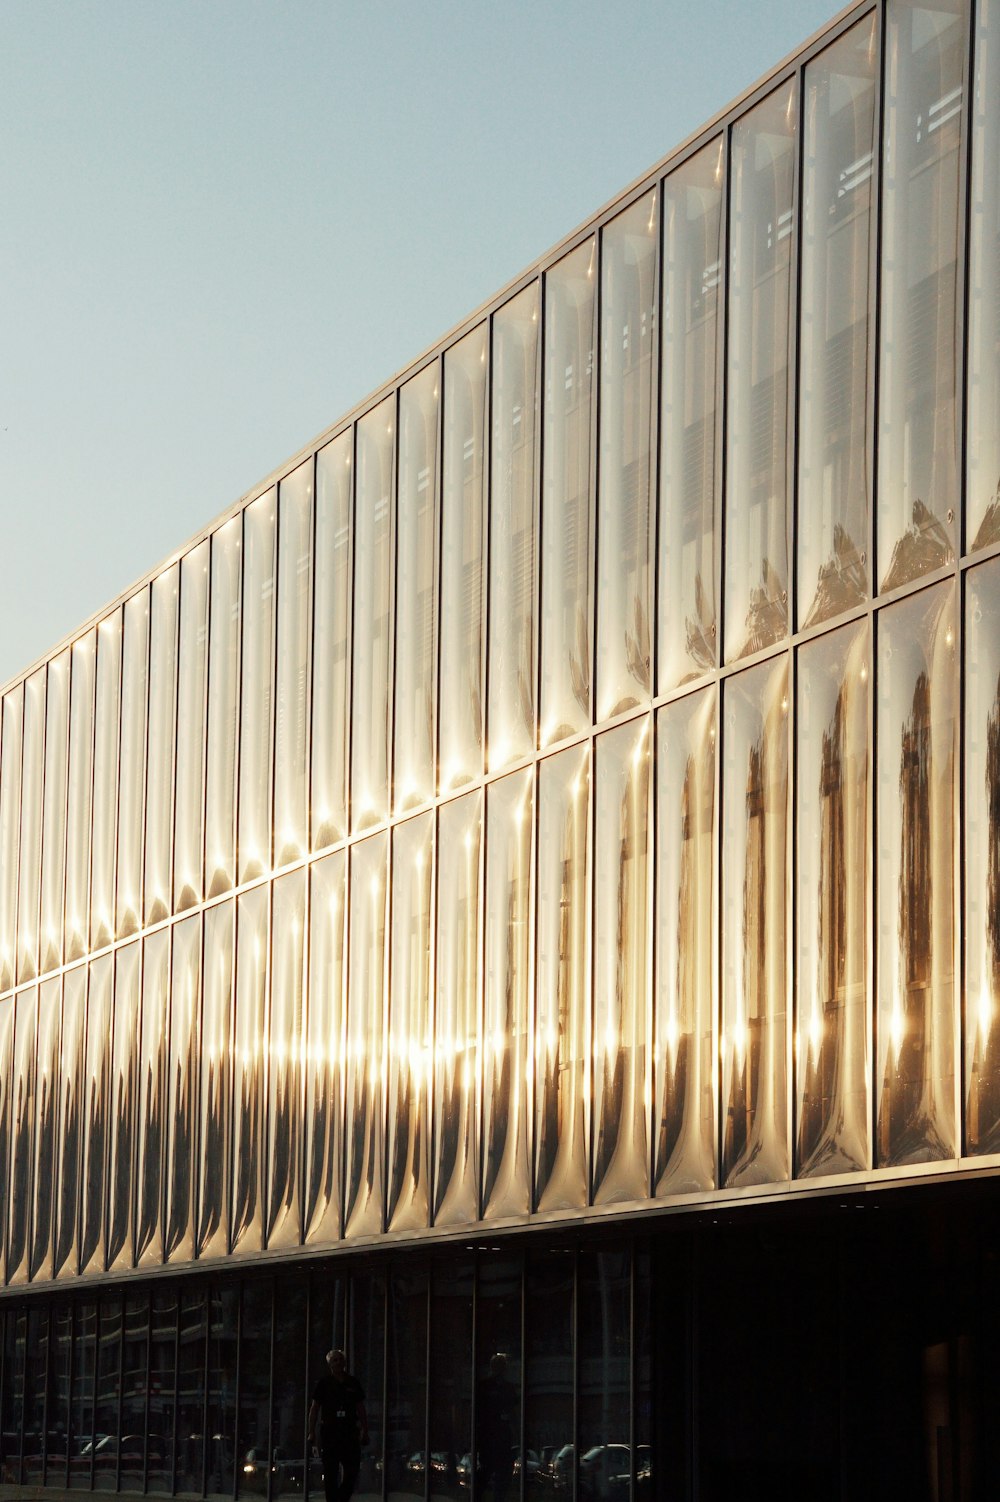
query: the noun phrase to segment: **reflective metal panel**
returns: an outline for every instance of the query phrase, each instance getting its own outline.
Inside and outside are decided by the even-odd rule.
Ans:
[[[969,572],[966,577],[965,677],[965,893],[965,1121],[967,1150],[976,1153],[1000,1151],[1000,842],[997,831],[1000,827],[1000,563],[995,561]]]
[[[534,1207],[542,1211],[586,1205],[588,1180],[590,1019],[589,862],[590,753],[587,745],[544,759],[539,767],[537,863],[537,932],[535,937],[534,1102]]]
[[[650,720],[644,716],[598,738],[596,753],[596,819],[594,936],[593,1103],[593,1200],[599,1204],[647,1197],[650,1183],[651,1047],[650,863],[649,814]]]
[[[429,1139],[432,1044],[431,984],[431,901],[433,888],[434,814],[430,812],[397,826],[393,834],[391,914],[391,955],[388,1046],[388,1165],[387,1225],[389,1230],[414,1229],[428,1225],[430,1149]]]
[[[206,686],[208,662],[209,578],[210,541],[206,539],[181,560],[177,703],[178,724],[184,728],[177,738],[175,778],[174,873],[174,911],[181,911],[201,900],[203,864]]]
[[[878,635],[876,890],[877,950],[877,1160],[880,1165],[918,1162],[950,1157],[956,1152],[955,1090],[954,817],[955,738],[958,707],[955,601],[952,584],[920,593],[880,613]]]
[[[212,896],[230,889],[235,879],[235,829],[234,814],[240,594],[240,558],[242,538],[242,517],[234,517],[211,537],[211,581],[205,825],[205,895]]]
[[[91,819],[93,782],[96,631],[92,631],[73,644],[71,673],[65,909],[65,960],[71,961],[85,955],[88,947],[89,887],[91,852]]]
[[[589,726],[591,715],[591,662],[592,616],[590,550],[592,399],[593,395],[596,297],[596,241],[590,239],[551,268],[545,278],[544,409],[542,459],[541,576],[541,742],[543,746]]]
[[[717,410],[720,352],[720,288],[722,284],[724,244],[724,138],[718,138],[668,176],[664,183],[663,215],[664,223],[660,415],[659,538],[659,640],[658,685],[661,692],[713,668],[718,657],[715,573],[715,539],[720,480],[717,458],[721,414]]]
[[[40,968],[43,973],[62,964],[66,834],[67,765],[70,679],[70,653],[68,649],[48,663],[46,697],[46,723],[40,923]]]
[[[912,0],[887,0],[880,273],[877,550],[880,589],[885,592],[947,563],[954,555],[959,488],[959,393],[961,366],[958,291],[958,255],[963,208],[960,198],[960,147],[962,141],[969,0],[953,0],[934,6]]]
[[[20,819],[20,796],[23,711],[23,684],[3,697],[0,721],[0,990],[10,989],[15,983],[16,949],[17,865]]]
[[[113,985],[113,957],[107,954],[90,964],[85,1057],[82,1084],[82,1108],[80,1258],[79,1273],[103,1272],[105,1267],[104,1203],[107,1183],[105,1165],[106,1145],[109,1123],[109,1094],[111,1067],[111,1041]]]
[[[243,576],[239,760],[238,881],[242,883],[259,875],[270,865],[271,706],[273,665],[273,605],[275,566],[275,494],[273,489],[249,505],[243,513]]]
[[[384,1146],[384,1049],[386,878],[387,836],[383,833],[352,847],[350,866],[350,919],[346,1078],[346,1189],[345,1236],[379,1233],[383,1226]]]
[[[358,422],[354,524],[354,542],[351,823],[355,831],[386,818],[388,808],[390,609],[392,564],[391,541],[395,443],[395,397],[390,397]]]
[[[37,974],[43,793],[46,680],[46,671],[43,666],[26,680],[24,687],[23,751],[21,789],[21,822],[19,843],[17,941],[17,980],[22,983]]]
[[[91,857],[90,918],[90,946],[92,950],[110,943],[114,936],[113,922],[117,802],[122,643],[121,611],[117,611],[100,623],[97,629],[97,671],[94,746],[93,819]]]
[[[50,1277],[53,1262],[56,1167],[56,1147],[58,1124],[58,1096],[60,1075],[61,981],[56,977],[42,982],[39,988],[36,1077],[35,1084],[35,1115],[32,1154],[33,1199],[28,1277]]]
[[[106,1261],[108,1270],[126,1269],[133,1265],[132,1239],[134,1216],[133,1158],[136,1140],[137,1052],[139,1031],[141,943],[136,942],[116,951],[115,959],[114,1017],[108,1102],[108,1203],[106,1225]]]
[[[439,812],[433,1103],[434,1221],[439,1225],[462,1224],[478,1217],[477,1100],[480,1076],[479,1027],[481,962],[480,861],[482,794],[478,791],[442,806]]]
[[[313,459],[309,459],[279,484],[278,541],[278,577],[275,718],[274,865],[299,858],[308,847],[308,704],[310,597],[312,582]]]
[[[301,1187],[303,1054],[304,1040],[304,958],[307,874],[302,868],[273,883],[272,950],[267,1067],[267,1181],[266,1240],[268,1247],[298,1246],[301,1238]]]
[[[488,686],[487,740],[489,769],[497,770],[533,752],[535,743],[535,545],[537,367],[540,288],[536,281],[505,305],[493,317],[490,483]]]
[[[231,1174],[229,1129],[232,1109],[232,1007],[234,906],[230,901],[206,910],[204,917],[203,1004],[201,1032],[199,1138],[196,1251],[198,1256],[224,1256],[228,1249],[228,1214]]]
[[[265,1013],[268,961],[268,887],[262,886],[245,893],[238,900],[235,1004],[233,1029],[232,1138],[232,1191],[230,1203],[230,1251],[260,1251],[263,1246],[265,1067]]]
[[[122,670],[122,715],[119,772],[117,867],[116,934],[120,939],[134,932],[141,926],[143,797],[146,724],[149,620],[149,592],[145,589],[126,602]]]
[[[721,1036],[722,1182],[727,1186],[769,1183],[789,1177],[787,1050],[788,1036],[786,945],[788,888],[787,829],[788,767],[788,663],[783,656],[727,680],[724,693],[722,828],[722,1032]]]
[[[33,1142],[36,1108],[36,1037],[38,1006],[38,987],[33,986],[16,996],[11,1097],[11,1145],[6,1257],[6,1279],[9,1284],[25,1283],[29,1277],[28,1257],[33,1186]]]
[[[868,960],[871,946],[868,910],[870,881],[868,765],[870,644],[867,624],[858,624],[811,641],[799,652],[797,685],[796,898],[796,1171],[799,1176],[863,1169],[870,1165],[869,1025]]]
[[[311,791],[312,849],[318,849],[343,837],[347,830],[348,679],[351,588],[351,562],[350,553],[352,433],[349,429],[317,454],[317,491],[315,541],[314,651],[313,656]]]
[[[394,806],[397,813],[429,799],[434,793],[436,610],[435,566],[438,522],[438,466],[439,366],[436,362],[401,388],[399,402],[399,460],[396,545],[394,764]]]
[[[144,923],[159,922],[171,912],[171,833],[173,822],[173,800],[178,610],[179,566],[175,565],[152,582],[151,595],[148,740],[147,744],[144,885]],[[190,724],[184,723],[181,739],[197,738],[200,716],[196,715]]]
[[[725,655],[728,660],[752,652],[786,635],[789,620],[786,512],[788,497],[787,448],[790,407],[788,385],[790,322],[794,291],[792,258],[797,95],[795,79],[785,83],[734,124],[731,137],[729,311],[725,571]]]
[[[164,1241],[164,1260],[182,1262],[193,1258],[199,1068],[202,1051],[201,1006],[201,959],[202,919],[198,914],[174,926],[167,1061]]]
[[[657,204],[655,191],[642,198],[606,226],[601,235],[601,297],[598,504],[597,645],[597,716],[601,721],[647,698],[651,687],[652,594],[651,587],[651,489],[653,464],[655,279],[657,247]]]
[[[442,543],[440,589],[440,618],[439,787],[445,791],[478,776],[482,768],[483,705],[482,700],[482,589],[484,506],[484,453],[486,430],[488,328],[483,324],[446,352],[442,494]]]
[[[533,776],[530,768],[489,785],[487,792],[486,900],[486,937],[483,1026],[482,1201],[484,1219],[528,1212],[530,1203],[531,1149],[531,1075],[529,1062],[532,1028],[531,1005],[531,854],[533,811]]]
[[[0,1002],[0,1249],[5,1245],[8,1222],[8,1190],[12,1157],[11,1089],[11,1067],[14,1041],[15,1001],[13,997],[9,997]]]
[[[338,1239],[341,1233],[343,1123],[346,1041],[344,995],[345,887],[346,855],[339,851],[311,867],[310,893],[309,974],[306,1027],[305,1162],[304,1241],[323,1243]]]
[[[872,13],[809,64],[805,72],[804,157],[799,383],[798,514],[798,620],[807,627],[864,601],[871,585],[867,555],[870,509],[869,406],[869,267],[873,224],[872,183],[874,162],[877,43],[876,15]]]
[[[716,736],[716,690],[709,688],[664,707],[657,716],[656,967],[654,1077],[654,1184],[657,1195],[707,1189],[716,1184],[714,1033],[715,1004],[714,883]]]
[[[1000,44],[1000,6],[996,0],[979,0],[975,8],[975,72],[972,103],[971,194],[974,207],[969,226],[967,484],[966,551],[1000,542]]]
[[[77,1272],[79,1249],[79,1222],[82,1193],[80,1154],[85,1125],[84,1109],[87,1092],[87,1077],[84,1072],[86,1023],[87,966],[80,966],[65,973],[63,988],[63,1010],[60,1048],[56,1143],[53,1277],[74,1276]]]
[[[163,1237],[161,1210],[164,1181],[166,1123],[165,1072],[167,1064],[170,930],[162,929],[144,940],[141,1027],[138,1052],[135,1257],[136,1265],[155,1265],[163,1261]]]

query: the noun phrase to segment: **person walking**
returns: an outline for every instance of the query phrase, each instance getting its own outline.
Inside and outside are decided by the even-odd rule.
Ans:
[[[364,1391],[356,1377],[347,1372],[345,1352],[340,1349],[331,1349],[326,1356],[327,1371],[320,1377],[314,1390],[308,1416],[308,1437],[312,1451],[317,1452],[316,1429],[320,1421],[322,1445],[319,1449],[323,1466],[326,1502],[347,1502],[353,1494],[360,1468],[361,1450],[369,1441]]]

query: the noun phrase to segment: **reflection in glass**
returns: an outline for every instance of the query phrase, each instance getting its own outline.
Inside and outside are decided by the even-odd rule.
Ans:
[[[3,696],[0,723],[0,990],[10,989],[15,982],[17,883],[17,861],[20,815],[21,752],[23,715],[23,685]]]
[[[539,284],[535,281],[493,316],[490,487],[488,690],[488,765],[493,771],[530,754],[535,744],[535,575],[534,562],[536,470],[535,465]]]
[[[34,986],[17,994],[13,1050],[13,1077],[11,1091],[11,1129],[9,1217],[7,1229],[6,1265],[8,1284],[19,1284],[27,1281],[32,1189],[32,1152],[36,1105],[36,1036],[38,1005],[38,987]]]
[[[140,1293],[126,1293],[123,1349],[122,1356],[120,1419],[122,1436],[132,1436],[132,1444],[120,1444],[118,1489],[135,1493],[144,1490],[146,1411],[149,1365],[148,1350],[148,1296],[144,1290]]]
[[[141,888],[143,797],[149,616],[149,595],[146,589],[126,602],[122,670],[122,715],[119,772],[116,934],[119,939],[135,932],[141,924]]]
[[[235,1435],[236,1473],[236,1492],[239,1497],[266,1496],[269,1489],[269,1472],[271,1385],[271,1346],[274,1286],[271,1277],[254,1276],[243,1281],[239,1322],[240,1340],[240,1361],[239,1384],[233,1384],[237,1403]]]
[[[236,1367],[240,1309],[240,1290],[238,1285],[213,1281],[209,1292],[207,1330],[205,1428],[207,1432],[204,1485],[206,1496],[214,1502],[230,1502],[235,1493],[235,1452],[230,1436],[235,1434],[236,1385],[231,1379]]]
[[[61,1021],[61,983],[58,977],[43,982],[39,989],[36,1054],[35,1113],[32,1153],[32,1181],[34,1186],[28,1276],[34,1278],[41,1272],[47,1279],[52,1268],[55,1197],[56,1143]]]
[[[272,941],[267,1082],[267,1128],[268,1132],[266,1238],[267,1246],[298,1246],[300,1238],[301,1095],[303,1055],[303,1000],[306,882],[308,873],[300,869],[276,881],[273,888]]]
[[[535,1208],[543,1210],[584,1206],[587,1199],[589,1004],[588,837],[590,796],[589,747],[582,746],[543,760],[539,769],[537,934],[535,939],[536,987],[534,1035],[535,1113]]]
[[[183,558],[180,567],[180,608],[178,661],[177,718],[185,732],[177,737],[175,780],[174,875],[174,911],[184,911],[202,898],[202,877],[204,818],[205,731],[209,585],[209,543],[207,539]]]
[[[358,1502],[377,1502],[383,1495],[384,1450],[383,1421],[384,1417],[386,1286],[385,1274],[380,1272],[356,1274],[351,1281],[351,1314],[347,1347],[348,1367],[357,1377],[366,1395],[366,1408],[371,1440],[370,1446],[362,1452],[361,1470],[354,1495]]]
[[[85,1061],[82,1082],[83,1123],[82,1128],[81,1168],[80,1273],[105,1271],[104,1245],[105,1148],[109,1122],[109,1090],[110,1086],[113,960],[110,954],[93,961],[90,967],[86,1030]]]
[[[87,1083],[84,1073],[84,1050],[86,1013],[87,968],[82,965],[66,973],[64,981],[58,1088],[58,1110],[56,1140],[53,1277],[76,1275],[79,1250],[78,1224],[81,1199],[80,1145],[84,1130],[84,1109]]]
[[[647,1197],[649,1190],[649,1171],[651,959],[649,951],[649,802],[650,722],[644,716],[602,736],[597,740],[594,946],[595,978],[593,1034],[594,1075],[593,1090],[593,1199],[599,1204]]]
[[[20,983],[37,974],[38,954],[38,928],[43,797],[46,669],[42,667],[26,680],[24,687],[24,709],[22,753],[21,818],[18,875],[18,955],[17,978]]]
[[[350,549],[352,430],[347,430],[317,454],[315,550],[314,641],[312,699],[311,810],[311,846],[316,850],[346,835],[347,758],[348,732],[347,694],[351,588]]]
[[[171,909],[170,886],[173,767],[175,737],[175,703],[179,567],[175,565],[153,581],[151,589],[148,738],[146,752],[146,818],[143,910],[146,924],[157,922],[168,916]],[[197,736],[198,717],[190,725],[184,724],[182,739]]]
[[[265,1006],[268,963],[268,887],[262,886],[245,893],[238,899],[236,977],[232,1056],[232,1141],[233,1175],[230,1205],[230,1251],[261,1251],[263,1244],[263,1163]]]
[[[483,1023],[482,1190],[483,1217],[489,1219],[528,1212],[530,1199],[530,1098],[529,1041],[531,1029],[531,992],[530,988],[531,916],[532,772],[530,768],[489,785],[487,792],[486,902],[486,944]]]
[[[805,74],[803,211],[799,381],[798,516],[798,614],[800,626],[808,626],[863,602],[870,586],[867,559],[870,496],[868,324],[870,243],[872,223],[872,180],[875,148],[876,18],[872,13],[809,63]]]
[[[730,194],[730,253],[726,507],[725,655],[728,660],[753,652],[784,636],[788,630],[786,512],[788,493],[787,469],[789,324],[794,292],[792,267],[796,110],[796,82],[794,78],[770,95],[733,125]]]
[[[114,1013],[108,1098],[108,1203],[106,1223],[106,1263],[109,1271],[131,1267],[133,1263],[132,1231],[133,1227],[133,1158],[136,1136],[136,1098],[137,1052],[140,998],[140,945],[138,941],[116,951],[115,960]]]
[[[346,1190],[345,1235],[373,1234],[382,1230],[384,1137],[383,1124],[384,1072],[385,932],[387,838],[383,833],[352,847],[350,871],[350,927],[346,1078]]]
[[[206,772],[205,859],[205,893],[210,897],[229,889],[235,880],[235,786],[240,594],[240,561],[243,518],[235,516],[211,537],[211,593],[209,643],[208,718]]]
[[[437,461],[439,365],[434,363],[400,389],[395,624],[394,805],[397,812],[430,799],[434,791],[435,640],[435,559],[438,516],[437,495]]]
[[[149,1377],[148,1384],[150,1395],[146,1457],[148,1468],[147,1489],[150,1493],[170,1495],[173,1491],[173,1436],[176,1385],[178,1293],[172,1289],[164,1292],[153,1292],[150,1301],[149,1352]]]
[[[388,1150],[389,1172],[387,1220],[389,1230],[412,1229],[428,1225],[428,1207],[431,1052],[431,898],[433,887],[433,851],[434,815],[429,812],[396,827],[393,834],[392,922],[388,1050]]]
[[[297,1458],[303,1453],[303,1439],[306,1427],[306,1408],[309,1396],[304,1383],[304,1353],[307,1348],[307,1279],[299,1272],[286,1280],[277,1280],[273,1325],[271,1415],[272,1465],[271,1497],[302,1496],[304,1477]]]
[[[279,484],[277,636],[276,655],[274,809],[274,865],[281,865],[302,855],[307,847],[307,787],[310,594],[312,579],[311,541],[313,488],[313,460],[309,459]]]
[[[965,680],[965,770],[964,801],[965,827],[965,1073],[967,1149],[972,1153],[1000,1151],[1000,1026],[996,1025],[1000,1003],[1000,841],[996,838],[1000,822],[1000,565],[994,562],[968,572],[966,591]]]
[[[657,825],[656,920],[657,962],[654,1070],[654,1186],[658,1195],[712,1188],[715,1183],[714,1023],[713,860],[715,837],[716,693],[710,688],[666,706],[657,716]]]
[[[1000,26],[999,0],[979,0],[975,9],[975,73],[973,89],[971,164],[971,196],[974,207],[969,226],[969,289],[968,342],[967,486],[966,551],[1000,542],[1000,150],[1000,46],[996,45]]]
[[[477,1258],[475,1401],[476,1454],[479,1462],[480,1495],[501,1500],[519,1492],[519,1477],[515,1467],[521,1451],[522,1374],[522,1296],[521,1259],[515,1255],[496,1255],[500,1248],[491,1248],[492,1254]]]
[[[91,814],[94,735],[94,715],[96,632],[92,631],[73,644],[71,657],[69,756],[65,903],[65,960],[70,961],[82,957],[88,950],[89,881],[91,850]],[[2,795],[3,766],[0,761],[0,799]],[[0,931],[0,971],[2,967],[2,935]],[[2,837],[2,813],[0,809],[0,841]],[[4,881],[0,876],[0,895]],[[0,871],[4,865],[0,855]]]
[[[723,198],[724,143],[722,138],[712,142],[664,180],[664,215],[662,362],[660,401],[659,688],[661,692],[711,668],[716,662],[715,536],[719,486],[717,394],[720,352],[719,292],[722,280],[724,203]]]
[[[533,1470],[529,1464],[525,1479],[528,1502],[550,1497],[555,1487],[555,1460],[574,1432],[574,1322],[575,1258],[571,1249],[539,1252],[528,1257],[524,1280],[525,1320],[525,1429],[524,1440],[526,1451],[545,1457],[548,1463]]]
[[[788,660],[782,656],[727,681],[724,695],[722,873],[722,977],[721,1096],[723,1117],[722,1181],[725,1186],[771,1183],[787,1178],[789,1170],[786,1061],[788,1041],[786,955],[787,892]]]
[[[164,1142],[166,1127],[164,1096],[168,1021],[170,930],[162,929],[144,940],[141,1027],[139,1041],[137,1093],[136,1219],[135,1238],[136,1263],[156,1265],[163,1260],[163,1241],[160,1208],[163,1188]]]
[[[577,1492],[584,1492],[584,1467],[578,1463],[586,1456],[598,1486],[611,1497],[610,1476],[629,1472],[630,1460],[621,1439],[631,1433],[631,1250],[612,1245],[606,1249],[581,1249],[578,1264],[577,1309],[594,1311],[595,1317],[578,1320],[578,1353],[577,1452],[564,1462],[570,1483],[575,1462],[578,1466],[581,1484]],[[621,1490],[626,1497],[630,1494],[628,1480]]]
[[[946,584],[899,603],[880,615],[878,649],[877,941],[877,1158],[880,1166],[948,1158],[956,1152],[954,1025],[954,817],[955,735],[958,704],[954,590]]]
[[[961,374],[957,272],[961,219],[960,174],[968,0],[952,0],[934,7],[912,0],[890,0],[887,10],[880,272],[881,294],[879,366],[878,569],[881,591],[887,591],[950,562],[954,552],[956,511],[959,501],[958,405]]]
[[[460,1502],[469,1495],[468,1481],[458,1470],[458,1463],[472,1451],[472,1426],[473,1312],[475,1273],[472,1259],[454,1251],[446,1260],[436,1263],[432,1269],[430,1315],[431,1341],[428,1425],[429,1449],[432,1459],[429,1483],[431,1498]]]
[[[390,632],[391,543],[395,424],[394,419],[395,397],[390,397],[358,422],[354,538],[352,718],[351,824],[357,831],[386,817],[388,802],[388,700]]]
[[[604,720],[642,701],[650,693],[651,619],[651,502],[654,380],[654,343],[657,207],[655,191],[638,200],[603,229],[601,241],[601,299],[598,503],[597,647],[597,719]]]
[[[591,629],[590,533],[591,495],[591,442],[596,300],[596,243],[592,238],[558,262],[545,277],[544,433],[542,468],[541,571],[541,742],[543,746],[590,725]]]
[[[796,848],[797,852],[796,1075],[796,1170],[799,1177],[867,1168],[870,1161],[868,1058],[869,1017],[867,971],[869,949],[868,721],[869,639],[867,625],[861,624],[816,639],[802,648],[798,659]]]
[[[177,924],[173,930],[169,1042],[167,1057],[164,1241],[164,1261],[191,1261],[194,1254],[194,1195],[198,1092],[198,1061],[201,1050],[200,1007],[201,979],[201,916],[196,915]]]
[[[47,671],[44,791],[40,923],[40,968],[43,973],[61,964],[63,953],[63,919],[66,839],[67,741],[69,717],[70,653],[68,649],[49,662]]]
[[[487,391],[486,368],[488,341],[487,325],[482,325],[446,352],[442,497],[443,518],[440,593],[440,701],[439,786],[443,792],[478,776],[482,767],[482,635],[483,491]]]
[[[110,1289],[99,1303],[99,1326],[93,1418],[95,1436],[118,1433],[120,1417],[122,1326],[122,1294],[120,1289]],[[117,1489],[119,1455],[117,1450],[109,1446],[98,1452],[92,1451],[94,1490],[113,1491]]]
[[[480,906],[480,862],[482,795],[479,791],[441,806],[439,813],[434,1076],[434,1222],[439,1225],[460,1224],[477,1219],[479,1208],[476,1139],[476,1106],[479,1082]]]
[[[389,1502],[403,1502],[406,1498],[425,1496],[428,1317],[428,1276],[425,1269],[402,1264],[390,1272],[387,1283],[388,1355],[387,1427],[392,1441],[387,1448],[386,1457],[388,1470],[386,1496]]]
[[[270,771],[273,625],[272,620],[275,565],[275,495],[273,489],[249,505],[243,513],[243,581],[239,754],[238,877],[240,883],[260,875],[269,865],[270,839]]]
[[[341,1235],[343,1082],[346,1045],[344,995],[345,874],[346,856],[341,851],[318,862],[311,868],[309,980],[306,1023],[305,1166],[304,1241],[330,1242]]]
[[[80,1458],[70,1465],[69,1484],[70,1489],[91,1489],[92,1454],[84,1457],[83,1451],[93,1437],[95,1382],[97,1365],[96,1354],[98,1326],[98,1312],[96,1300],[92,1298],[74,1303],[73,1328],[73,1371],[70,1389],[70,1431],[80,1452]]]
[[[232,1107],[230,1071],[233,962],[233,906],[230,901],[208,909],[204,916],[203,1006],[201,1032],[198,1185],[198,1225],[196,1248],[199,1257],[227,1254],[228,1212],[230,1189],[229,1126]]]
[[[178,1494],[202,1495],[204,1491],[204,1457],[206,1342],[208,1302],[206,1284],[202,1282],[182,1287],[179,1302],[178,1372],[177,1382],[175,1488]]]

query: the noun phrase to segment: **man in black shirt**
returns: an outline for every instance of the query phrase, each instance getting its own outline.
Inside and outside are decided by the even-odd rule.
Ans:
[[[483,1488],[492,1479],[494,1502],[505,1502],[512,1480],[515,1454],[514,1437],[514,1421],[518,1406],[518,1391],[507,1377],[507,1355],[498,1351],[491,1358],[489,1376],[480,1382],[477,1409],[481,1474],[480,1483]]]
[[[322,1421],[322,1458],[327,1502],[346,1502],[352,1496],[360,1468],[361,1447],[370,1441],[364,1404],[365,1394],[358,1380],[346,1371],[346,1358],[343,1350],[335,1349],[327,1352],[326,1361],[328,1370],[319,1380],[314,1391],[308,1417],[308,1434],[311,1447],[315,1450],[317,1419]]]

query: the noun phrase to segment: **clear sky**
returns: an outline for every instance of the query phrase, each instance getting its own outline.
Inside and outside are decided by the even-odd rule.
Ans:
[[[8,681],[441,335],[812,34],[840,8],[831,0],[393,0],[0,0],[0,684]]]

